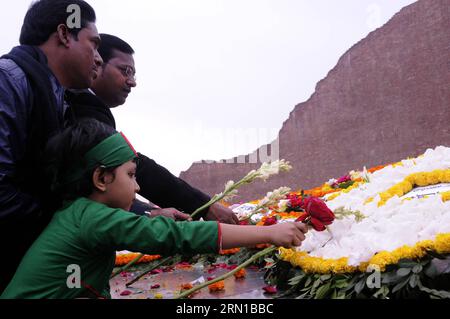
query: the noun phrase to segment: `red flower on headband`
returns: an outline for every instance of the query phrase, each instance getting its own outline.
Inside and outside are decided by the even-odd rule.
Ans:
[[[330,225],[334,221],[335,217],[333,213],[322,200],[316,197],[309,197],[302,200],[301,207],[307,212],[296,220],[298,222],[305,222],[309,224],[317,231],[322,231],[326,229],[325,225]]]

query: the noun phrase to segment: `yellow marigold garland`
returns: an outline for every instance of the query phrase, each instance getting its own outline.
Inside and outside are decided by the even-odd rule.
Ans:
[[[369,265],[375,265],[379,267],[381,271],[385,271],[386,267],[391,264],[397,264],[402,259],[419,259],[424,257],[428,251],[434,251],[440,254],[446,254],[450,253],[450,233],[446,234],[438,234],[434,240],[426,240],[419,242],[412,247],[406,245],[398,248],[390,252],[386,251],[382,251],[376,254],[367,262],[363,262],[357,267],[348,265],[348,258],[344,257],[339,259],[326,259],[319,257],[315,257],[309,256],[306,252],[298,251],[290,249],[280,248],[280,259],[289,262],[294,266],[302,268],[307,273],[317,273],[321,274],[336,273],[350,273],[358,271],[365,272]]]
[[[409,175],[402,181],[396,184],[390,188],[386,191],[379,193],[380,199],[378,203],[378,207],[385,205],[388,200],[395,196],[401,197],[412,190],[416,186],[426,186],[433,185],[441,183],[450,183],[450,169],[444,170],[439,169],[429,172],[424,172],[414,173]],[[450,198],[450,194],[446,194],[446,198]]]
[[[441,193],[441,198],[443,202],[445,202],[449,200],[450,200],[450,191],[445,192]]]

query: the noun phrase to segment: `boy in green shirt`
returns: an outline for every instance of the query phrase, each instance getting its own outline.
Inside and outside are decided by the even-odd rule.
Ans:
[[[139,189],[135,178],[136,168],[136,153],[131,145],[123,135],[95,120],[86,120],[68,128],[50,141],[45,156],[49,159],[47,171],[57,198],[65,201],[63,207],[55,213],[51,222],[27,252],[9,285],[0,297],[5,298],[78,298],[82,297],[109,298],[109,278],[115,263],[115,251],[120,250],[138,251],[147,254],[169,255],[179,253],[216,253],[222,249],[266,243],[288,247],[299,246],[303,240],[307,229],[305,225],[300,223],[286,223],[263,227],[230,225],[213,222],[177,222],[161,216],[154,218],[136,215],[128,211]],[[81,285],[77,288],[70,280],[73,269],[80,269]]]

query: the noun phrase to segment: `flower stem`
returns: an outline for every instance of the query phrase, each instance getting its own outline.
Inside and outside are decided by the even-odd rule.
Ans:
[[[144,256],[143,254],[138,254],[134,259],[124,266],[119,269],[111,275],[110,279],[114,278],[116,276],[122,272],[126,270],[134,264]]]
[[[159,261],[159,262],[145,270],[142,273],[132,280],[130,282],[126,283],[126,287],[128,287],[135,283],[136,282],[141,278],[153,270],[161,266],[167,262],[168,261],[172,259],[172,257],[170,256]]]
[[[205,204],[194,211],[190,216],[192,219],[201,211],[209,207],[215,203],[221,200],[223,197],[215,195],[210,201]]]
[[[244,268],[255,261],[259,258],[275,251],[278,248],[275,246],[271,246],[255,254],[247,260],[231,271],[210,281],[205,282],[186,291],[175,297],[174,299],[180,299],[188,297],[188,296],[197,291],[209,285],[214,283],[225,279],[229,277],[240,270]]]

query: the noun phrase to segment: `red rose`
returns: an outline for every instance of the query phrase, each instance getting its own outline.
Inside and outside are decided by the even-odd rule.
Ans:
[[[326,228],[324,224],[317,219],[313,218],[311,218],[310,222],[312,227],[317,231],[324,231]]]
[[[298,195],[294,194],[290,194],[286,196],[289,201],[289,206],[293,209],[297,209],[301,207],[302,201],[302,197]]]
[[[316,197],[309,197],[304,200],[302,204],[302,208],[305,209],[306,213],[298,218],[296,221],[302,222],[307,220],[313,228],[317,231],[322,231],[326,229],[325,225],[329,225],[333,222],[334,218],[334,214],[327,206],[323,201]]]

